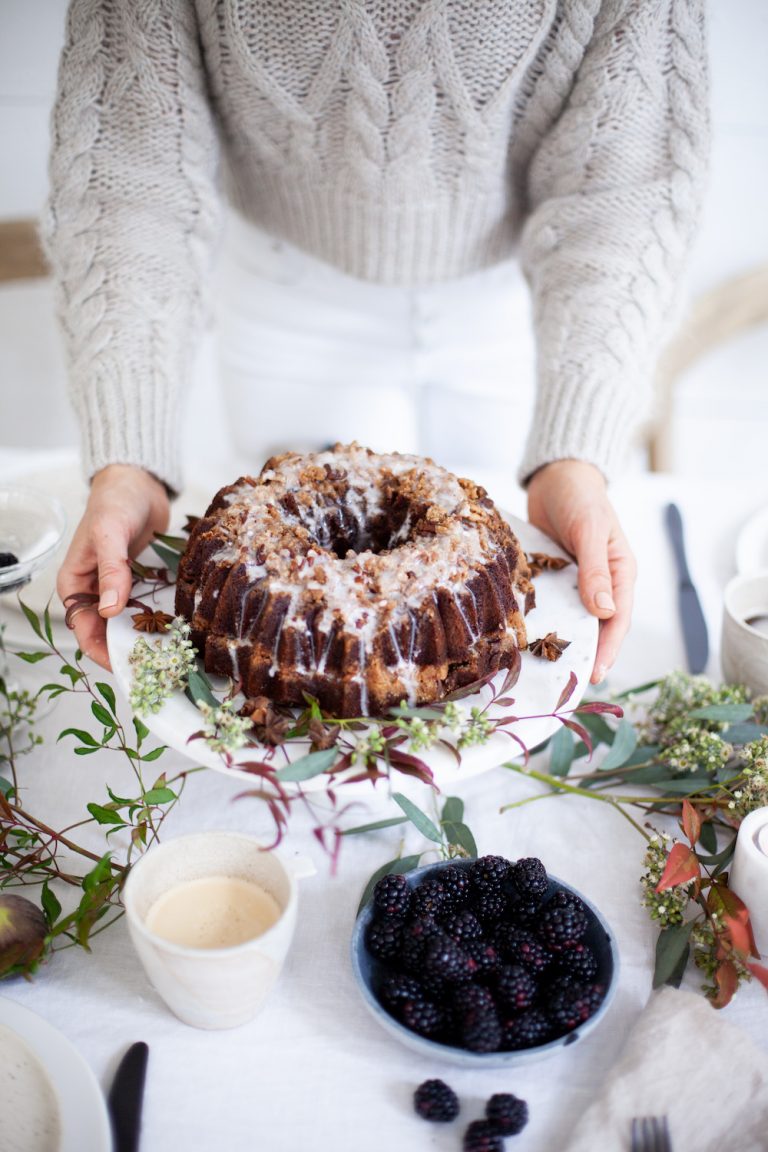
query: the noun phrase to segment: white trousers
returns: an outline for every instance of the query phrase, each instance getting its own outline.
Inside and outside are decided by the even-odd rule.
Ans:
[[[460,279],[423,288],[386,287],[354,279],[233,216],[228,226],[216,303],[221,387],[231,433],[237,453],[258,465],[275,450],[317,448],[336,441],[357,441],[376,450],[418,452],[459,471],[498,469],[515,473],[521,454],[533,406],[534,351],[527,286],[513,260]]]

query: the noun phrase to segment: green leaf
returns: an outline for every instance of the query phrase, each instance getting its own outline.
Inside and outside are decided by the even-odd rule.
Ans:
[[[114,691],[110,685],[102,682],[96,682],[95,686],[106,702],[113,715],[116,715],[116,699]]]
[[[616,732],[606,721],[603,716],[598,713],[578,713],[578,720],[590,733],[593,738],[593,744],[596,745],[600,743],[611,745],[614,740]]]
[[[60,903],[55,895],[50,889],[46,880],[42,886],[41,897],[41,902],[46,918],[49,927],[52,927],[60,915],[62,910]]]
[[[177,573],[180,557],[179,553],[167,547],[155,539],[150,545],[166,567],[173,573]]]
[[[443,838],[440,831],[428,816],[424,813],[408,798],[400,793],[394,793],[393,798],[408,818],[421,833],[433,842],[442,843]]]
[[[152,762],[158,759],[166,750],[168,746],[162,745],[153,749],[149,752],[141,756],[140,759],[144,762]]]
[[[717,837],[716,830],[711,821],[704,821],[701,826],[699,840],[700,843],[706,852],[713,854],[717,852]]]
[[[550,755],[549,771],[551,775],[562,777],[567,775],[573,761],[575,749],[573,733],[566,727],[561,725],[559,729],[552,738],[549,745]]]
[[[329,769],[337,759],[338,753],[337,748],[333,747],[328,749],[309,753],[297,760],[283,767],[276,772],[277,778],[283,782],[298,782],[310,779],[321,774]]]
[[[92,870],[84,876],[81,885],[85,893],[90,893],[101,884],[112,877],[111,857],[111,853],[106,853],[99,860]]]
[[[78,747],[74,748],[74,754],[82,756],[86,755],[93,754],[100,750],[100,746],[96,747]]]
[[[464,801],[457,797],[447,797],[442,810],[441,819],[444,822],[456,823],[463,821],[464,809]]]
[[[169,788],[165,787],[153,788],[144,793],[143,798],[146,805],[155,805],[167,803],[174,801],[177,797],[175,793]]]
[[[357,914],[359,914],[369,901],[371,897],[376,884],[383,876],[390,874],[404,874],[413,870],[419,865],[421,854],[397,858],[383,865],[369,878],[358,906]]]
[[[186,537],[177,536],[160,533],[154,533],[154,539],[160,541],[172,550],[177,552],[181,555],[186,549],[188,542]]]
[[[91,711],[97,721],[104,725],[107,729],[111,727],[114,733],[114,720],[112,714],[99,703],[95,700],[91,702]]]
[[[138,747],[140,747],[144,739],[149,736],[150,731],[146,726],[139,718],[134,716],[133,719],[133,724],[136,734]]]
[[[53,637],[52,626],[49,607],[50,603],[50,598],[45,607],[43,621],[45,635],[50,645],[53,646]]]
[[[662,929],[657,940],[653,981],[654,989],[666,984],[679,987],[688,959],[690,948],[689,939],[696,921],[692,920]]]
[[[343,830],[341,834],[347,836],[370,832],[402,824],[408,822],[406,816],[397,816],[354,827],[349,829]]]
[[[636,730],[632,724],[625,720],[621,720],[616,731],[613,743],[600,766],[601,771],[610,771],[624,765],[637,747],[638,737]]]
[[[653,680],[645,683],[639,686],[628,689],[614,696],[613,699],[618,701],[622,700],[626,700],[656,688],[662,682],[659,680]]]
[[[73,735],[84,744],[96,748],[100,747],[100,743],[91,734],[84,730],[76,728],[67,728],[60,732],[56,742],[68,735]]]
[[[444,716],[443,711],[433,708],[399,706],[390,713],[393,717],[406,719],[413,718],[419,718],[425,720],[444,720]]]
[[[41,640],[45,640],[40,621],[38,615],[18,597],[18,602],[27,620],[35,633]]]
[[[52,655],[52,653],[39,651],[31,652],[21,652],[19,651],[14,654],[27,663],[34,664]]]
[[[200,701],[214,708],[220,707],[220,702],[213,693],[209,682],[206,676],[196,669],[191,669],[188,674],[187,686],[185,694],[196,706]]]
[[[107,791],[114,804],[120,806],[126,806],[137,803],[136,802],[135,798],[127,798],[116,795],[108,785],[107,787]]]
[[[113,825],[118,824],[123,825],[125,822],[119,814],[113,810],[94,803],[88,803],[86,806],[92,817],[100,824],[108,824]]]
[[[729,744],[741,746],[750,743],[758,739],[764,735],[768,735],[768,727],[751,723],[738,723],[732,725],[721,733],[721,738]]]
[[[699,720],[736,723],[748,720],[753,714],[753,704],[746,704],[732,703],[730,704],[716,704],[694,710],[689,715],[690,719]]]
[[[65,664],[59,669],[60,675],[66,675],[70,680],[73,686],[84,677],[84,673],[73,666],[69,664]]]
[[[450,845],[457,845],[463,849],[470,857],[477,858],[477,847],[472,832],[465,823],[460,821],[456,822],[443,822],[443,828],[446,837]]]
[[[14,791],[14,787],[13,783],[4,777],[0,777],[0,792],[6,797],[10,796]]]

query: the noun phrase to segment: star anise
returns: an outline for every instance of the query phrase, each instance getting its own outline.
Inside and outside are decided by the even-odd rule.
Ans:
[[[527,557],[532,577],[537,577],[542,571],[558,571],[562,569],[570,563],[568,559],[539,552],[532,552]]]
[[[319,751],[328,749],[334,746],[337,740],[340,730],[339,725],[328,725],[323,723],[318,718],[311,720],[308,726],[308,734],[312,743],[312,751]]]
[[[132,615],[133,627],[137,631],[149,633],[160,633],[166,631],[173,621],[173,617],[167,613],[159,610],[153,610],[146,608]]]
[[[571,642],[558,637],[556,632],[550,632],[543,637],[530,642],[529,646],[529,650],[533,655],[547,660],[552,662],[557,661]]]
[[[182,532],[189,534],[201,517],[193,515],[187,515],[185,522],[182,528]]]
[[[247,700],[239,711],[239,715],[249,718],[252,722],[256,739],[262,743],[276,746],[285,742],[286,736],[294,724],[293,718],[289,715],[282,714],[268,697],[259,696]]]

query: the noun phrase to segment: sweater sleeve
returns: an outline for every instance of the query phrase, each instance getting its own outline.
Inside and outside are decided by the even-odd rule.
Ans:
[[[180,389],[189,373],[204,309],[203,286],[218,217],[216,132],[208,100],[194,4],[163,0],[139,4],[116,0],[73,0],[70,6],[52,124],[51,182],[44,236],[56,283],[73,400],[81,424],[84,468],[89,477],[109,463],[130,463],[146,468],[174,490],[179,488],[178,402]]]
[[[601,6],[588,47],[564,111],[537,150],[529,171],[529,214],[521,239],[521,260],[532,291],[537,348],[537,402],[519,478],[525,483],[537,468],[559,459],[573,458],[592,461],[609,477],[621,467],[634,426],[647,407],[654,364],[698,217],[704,181],[708,135],[707,88],[703,0],[607,0]],[[579,4],[571,6],[569,18],[574,17]]]

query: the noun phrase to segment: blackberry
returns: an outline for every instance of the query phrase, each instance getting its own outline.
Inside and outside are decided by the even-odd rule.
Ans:
[[[431,917],[415,918],[407,922],[402,931],[402,942],[400,959],[402,967],[407,971],[418,975],[423,966],[427,942],[439,929],[435,920]]]
[[[411,892],[405,875],[399,874],[389,874],[382,877],[377,883],[374,889],[373,900],[376,911],[379,916],[388,917],[392,916],[403,917],[407,916],[411,901]]]
[[[453,938],[442,932],[438,932],[428,940],[425,953],[424,966],[427,972],[449,982],[458,984],[471,981],[477,970],[477,965]]]
[[[501,1046],[503,1038],[502,1026],[491,994],[480,986],[473,985],[462,991],[465,995],[457,996],[454,1001],[456,1026],[461,1045],[471,1051],[482,1052],[497,1051]]]
[[[552,897],[548,903],[548,907],[567,907],[572,906],[580,909],[586,913],[586,907],[583,901],[574,893],[560,888]]]
[[[540,1009],[532,1008],[521,1014],[505,1020],[503,1028],[503,1047],[507,1050],[516,1050],[540,1045],[552,1037],[552,1028],[548,1018]]]
[[[454,1091],[443,1081],[439,1079],[431,1079],[422,1083],[414,1092],[414,1107],[417,1114],[428,1121],[444,1123],[454,1120],[459,1113],[460,1108],[458,1099]]]
[[[399,918],[393,917],[386,919],[372,921],[366,930],[366,946],[370,954],[382,960],[390,960],[395,958],[401,950],[402,941],[403,921]]]
[[[528,1108],[527,1103],[512,1094],[500,1093],[491,1096],[486,1105],[486,1117],[500,1135],[505,1136],[515,1135],[522,1131],[528,1121]]]
[[[553,960],[552,954],[539,939],[527,930],[503,923],[497,930],[494,941],[502,958],[512,964],[520,965],[537,974],[544,972]]]
[[[473,886],[477,892],[484,892],[491,891],[500,892],[504,880],[512,867],[509,861],[499,856],[489,855],[476,859],[469,868],[470,879]]]
[[[503,1152],[503,1139],[494,1126],[488,1120],[476,1120],[469,1125],[464,1135],[463,1146],[463,1152]]]
[[[501,969],[496,982],[497,998],[502,1005],[514,1012],[521,1012],[531,1007],[536,997],[538,989],[537,981],[531,972],[519,965],[505,965]]]
[[[419,973],[417,979],[423,988],[427,998],[438,1004],[443,1004],[449,997],[453,989],[456,985],[450,983],[440,976],[431,972],[422,969]]]
[[[0,552],[0,568],[4,568],[13,566],[19,563],[18,557],[14,554],[10,552]]]
[[[495,926],[505,913],[507,904],[506,899],[501,890],[489,889],[475,894],[473,904],[474,912],[483,925]]]
[[[425,882],[414,889],[412,893],[411,908],[414,915],[418,917],[430,916],[436,918],[448,910],[447,906],[449,901],[448,896],[440,880],[433,879]]]
[[[389,973],[384,978],[379,989],[379,997],[385,1006],[397,1013],[401,1005],[408,1000],[425,998],[425,987],[413,977],[402,973]]]
[[[511,884],[504,889],[507,895],[507,914],[518,927],[528,928],[534,927],[540,916],[543,906],[542,901],[537,897],[521,895]]]
[[[440,872],[440,879],[448,899],[449,906],[455,909],[460,907],[468,898],[471,885],[469,870],[452,863]]]
[[[546,1011],[553,1025],[559,1034],[573,1030],[590,1018],[598,1008],[605,995],[605,987],[599,984],[575,984],[556,987],[546,1004]]]
[[[575,946],[586,932],[588,924],[586,912],[574,904],[563,906],[546,907],[540,918],[536,930],[540,938],[551,950],[557,952]]]
[[[402,1003],[398,1016],[408,1029],[423,1037],[430,1039],[438,1039],[447,1027],[447,1017],[444,1008],[423,997],[418,997]]]
[[[518,892],[524,896],[542,897],[546,893],[549,883],[547,873],[541,861],[536,858],[521,858],[513,865],[511,871],[511,878]]]
[[[598,971],[598,963],[597,958],[591,948],[583,943],[578,943],[571,947],[565,948],[557,955],[557,967],[559,972],[582,982],[588,982],[594,979]]]
[[[500,964],[498,953],[493,945],[486,941],[480,940],[470,940],[464,944],[464,949],[476,965],[476,979],[481,979],[492,976],[497,972]]]
[[[447,934],[464,945],[468,941],[479,940],[483,934],[483,928],[478,918],[467,908],[448,916],[443,922],[443,927]]]
[[[472,984],[459,987],[455,991],[453,997],[453,1004],[456,1011],[460,1016],[464,1011],[494,1009],[494,1000],[490,990],[480,985]]]

